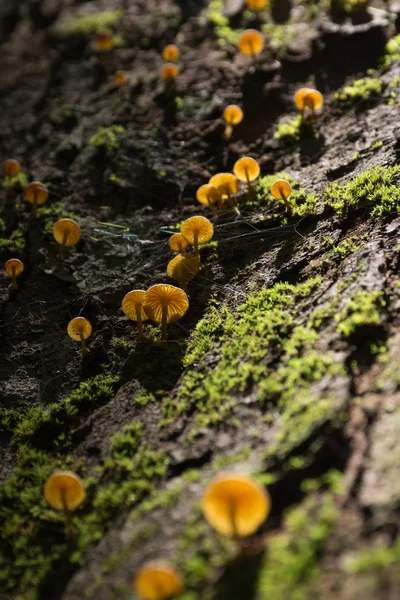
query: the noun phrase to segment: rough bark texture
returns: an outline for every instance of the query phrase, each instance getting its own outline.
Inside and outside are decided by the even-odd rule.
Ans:
[[[398,187],[400,48],[396,39],[396,15],[387,13],[387,3],[377,3],[373,12],[330,18],[328,2],[279,2],[257,18],[244,11],[241,0],[209,3],[191,0],[63,0],[3,0],[0,7],[0,159],[19,158],[28,180],[41,180],[49,186],[49,201],[32,220],[23,195],[24,177],[0,194],[0,246],[3,262],[17,255],[26,265],[16,293],[9,292],[9,278],[0,275],[1,312],[0,514],[1,520],[0,599],[61,600],[131,598],[134,572],[147,558],[169,558],[183,571],[186,599],[399,599],[400,415],[399,254],[400,192]],[[167,281],[168,233],[195,213],[212,218],[215,239],[201,250],[202,270],[189,286],[190,308],[181,322],[169,327],[169,343],[159,343],[159,326],[145,323],[147,342],[136,341],[136,325],[121,314],[121,300],[128,291]],[[228,470],[251,473],[269,488],[273,509],[264,527],[240,551],[234,542],[220,538],[206,524],[198,507],[203,489],[214,474]],[[262,176],[251,198],[239,193],[240,213],[213,214],[195,201],[195,190],[214,173],[231,170],[236,159],[248,155],[260,161]],[[86,501],[74,512],[75,536],[67,539],[63,518],[46,504],[41,491],[47,476],[58,468],[77,471],[85,481]],[[325,107],[313,126],[299,128],[292,95],[301,86],[317,87],[325,96]],[[83,240],[60,261],[51,233],[54,222],[63,215],[78,220]],[[238,32],[249,27],[265,29],[269,42],[255,68],[235,48]],[[175,41],[181,49],[180,72],[176,85],[165,88],[160,77],[162,47]],[[90,319],[93,329],[85,358],[65,331],[70,319],[79,315]],[[223,142],[222,108],[233,102],[242,105],[245,116],[229,143]],[[274,176],[280,173],[293,184],[292,215],[268,193]],[[105,29],[120,37],[113,52],[100,56],[94,46],[94,34]],[[118,89],[112,80],[116,69],[127,70],[130,83]],[[281,124],[294,118],[288,132]]]

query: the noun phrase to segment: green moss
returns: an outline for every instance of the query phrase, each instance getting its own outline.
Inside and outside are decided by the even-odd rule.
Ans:
[[[317,197],[313,194],[306,193],[303,189],[301,183],[295,180],[287,172],[281,172],[273,175],[269,175],[259,178],[255,187],[257,203],[261,204],[266,202],[271,205],[276,207],[280,207],[285,211],[284,204],[274,199],[270,191],[271,186],[279,179],[287,180],[290,184],[292,188],[292,193],[289,199],[290,204],[292,208],[292,216],[303,216],[316,213]]]
[[[223,13],[224,9],[224,0],[211,0],[208,6],[207,14],[207,18],[214,26],[215,33],[218,40],[218,44],[222,47],[226,46],[227,44],[238,45],[242,30],[235,30],[230,27],[229,20]]]
[[[90,139],[90,143],[97,148],[105,149],[108,154],[115,150],[119,148],[119,142],[118,135],[123,133],[126,129],[120,125],[114,125],[107,127],[99,127],[97,131]]]
[[[275,51],[277,56],[280,57],[285,53],[289,45],[295,41],[297,36],[297,30],[295,25],[290,23],[284,24],[280,24],[273,22],[275,23],[264,23],[261,27],[261,31],[266,34],[271,48]]]
[[[324,197],[326,204],[330,207],[342,218],[349,209],[365,206],[369,208],[372,216],[375,217],[382,216],[387,214],[400,212],[400,188],[398,184],[398,180],[400,175],[400,166],[375,166],[365,171],[345,184],[334,183],[326,188]]]
[[[19,174],[9,180],[7,179],[9,178],[4,178],[3,183],[2,181],[2,186],[7,189],[10,187],[13,188],[19,188],[23,190],[27,187],[28,183],[28,178],[26,174],[22,170]]]
[[[107,30],[111,28],[120,21],[124,14],[122,10],[118,10],[114,11],[105,11],[93,14],[83,14],[73,18],[62,20],[57,27],[57,30],[64,35],[70,35],[83,36]]]
[[[299,141],[301,137],[302,129],[303,128],[301,115],[296,115],[295,117],[289,120],[286,120],[278,124],[276,129],[274,133],[274,139],[279,141],[283,143],[293,143]]]
[[[382,61],[384,66],[388,66],[394,61],[400,59],[400,35],[396,35],[388,41],[385,50],[385,54]]]
[[[19,254],[23,252],[26,246],[26,239],[25,239],[27,228],[26,223],[20,223],[15,230],[12,231],[8,237],[0,237],[0,252],[11,252]],[[1,233],[5,233],[5,228],[4,221],[2,221]]]
[[[363,240],[365,240],[366,236],[358,237],[360,236],[351,236],[332,248],[332,252],[339,255],[342,259],[353,253],[359,250],[363,245]]]
[[[400,541],[396,541],[391,547],[375,547],[360,551],[347,556],[344,566],[347,573],[353,574],[370,572],[375,573],[387,573],[387,568],[394,566],[400,566]]]
[[[38,210],[38,216],[44,220],[44,232],[48,235],[52,235],[54,225],[59,219],[64,218],[70,218],[75,220],[79,217],[74,213],[70,212],[66,212],[64,208],[64,204],[60,202],[56,202],[42,207]]]
[[[370,145],[370,150],[375,152],[375,151],[379,150],[383,145],[383,142],[379,140]]]
[[[376,291],[370,292],[362,291],[358,291],[350,301],[342,312],[335,317],[338,323],[337,327],[337,331],[345,337],[353,335],[359,328],[364,327],[379,326],[382,322],[381,310],[386,304],[384,300],[382,291]]]
[[[357,80],[351,85],[346,86],[334,95],[334,100],[336,105],[342,108],[347,108],[362,100],[366,100],[372,96],[378,96],[382,93],[383,87],[382,81],[376,78],[369,77]]]

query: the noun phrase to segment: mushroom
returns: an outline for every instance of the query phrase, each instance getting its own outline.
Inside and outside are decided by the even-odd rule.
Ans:
[[[245,537],[253,534],[266,519],[270,511],[271,504],[269,495],[263,486],[249,476],[230,473],[224,473],[219,475],[209,484],[204,493],[201,502],[202,511],[209,524],[222,534],[236,538]]]
[[[122,86],[126,83],[128,82],[128,76],[126,72],[121,70],[117,70],[114,76],[114,82],[117,86],[121,87]]]
[[[122,302],[122,309],[125,315],[130,319],[137,322],[138,330],[138,338],[142,340],[146,339],[143,332],[143,327],[142,322],[148,319],[146,314],[143,309],[143,302],[145,291],[143,290],[132,290],[125,295]]]
[[[82,317],[76,317],[69,322],[67,329],[68,334],[73,340],[80,341],[82,349],[82,354],[87,353],[87,349],[85,341],[92,333],[92,327],[90,322],[86,318]]]
[[[112,35],[108,32],[97,32],[95,39],[95,44],[98,51],[102,53],[106,53],[111,51],[114,47],[114,43]]]
[[[81,237],[81,231],[79,226],[77,222],[72,219],[68,218],[63,218],[56,222],[53,228],[53,234],[54,238],[59,245],[60,243],[59,257],[62,258],[64,249],[66,247],[70,247],[76,245],[79,241]]]
[[[223,139],[226,140],[230,139],[233,131],[233,127],[240,123],[243,119],[243,111],[239,106],[235,105],[229,105],[224,109],[223,116],[224,119],[227,124],[223,135]]]
[[[275,199],[283,201],[289,214],[291,213],[291,206],[288,200],[292,192],[292,188],[288,181],[284,180],[277,180],[271,187],[271,193]]]
[[[170,82],[174,81],[177,77],[179,73],[178,67],[175,64],[171,63],[166,63],[162,68],[162,77],[166,82]]]
[[[44,496],[47,502],[54,508],[58,510],[63,510],[66,518],[67,530],[69,535],[73,534],[73,528],[71,511],[81,504],[85,497],[85,491],[81,479],[75,473],[67,471],[57,471],[50,475],[45,484],[44,489]]]
[[[213,225],[208,219],[202,216],[193,216],[193,217],[186,219],[181,226],[181,233],[191,245],[193,245],[195,254],[198,254],[198,246],[207,243],[213,236]]]
[[[34,181],[27,186],[25,190],[25,197],[28,202],[33,205],[31,215],[35,219],[37,212],[37,207],[43,204],[47,201],[48,195],[48,191],[44,184],[38,181]]]
[[[189,306],[187,295],[183,290],[174,286],[166,284],[157,284],[150,287],[145,294],[143,301],[143,308],[147,316],[153,321],[161,323],[162,329],[161,340],[167,340],[167,324],[181,319],[186,312]]]
[[[170,237],[169,241],[169,245],[170,249],[174,252],[182,253],[184,249],[188,247],[189,246],[189,242],[185,239],[181,233],[175,233]]]
[[[6,274],[10,276],[12,279],[10,287],[12,289],[17,289],[17,277],[24,271],[24,267],[23,262],[16,258],[10,258],[5,264],[5,270]]]
[[[215,175],[209,180],[209,184],[214,186],[217,189],[221,196],[221,201],[228,200],[228,205],[232,208],[236,208],[236,202],[232,198],[233,195],[237,193],[239,188],[239,184],[238,180],[234,174],[230,173],[220,173]]]
[[[179,49],[176,45],[172,44],[165,46],[162,52],[162,57],[165,61],[169,63],[173,63],[177,61],[179,59],[180,53]]]
[[[170,278],[178,282],[180,287],[187,293],[187,284],[195,277],[199,270],[200,266],[200,258],[198,254],[189,254],[185,255],[179,254],[169,262],[167,268],[167,273]]]
[[[268,2],[268,0],[245,0],[247,8],[256,12],[262,11],[266,6]]]
[[[136,575],[134,584],[135,590],[141,600],[166,600],[181,593],[183,589],[182,577],[180,573],[172,564],[165,560],[154,560],[146,563],[140,568]]]
[[[234,173],[238,180],[247,183],[249,195],[251,193],[252,187],[251,182],[255,181],[259,177],[260,173],[260,166],[256,160],[250,157],[243,157],[236,161],[233,168]]]
[[[264,38],[262,34],[256,30],[252,29],[248,29],[243,32],[240,38],[239,43],[239,50],[244,54],[252,57],[253,61],[261,53],[264,47]]]
[[[19,174],[21,170],[21,165],[18,160],[12,159],[7,159],[3,164],[2,168],[3,174],[6,178],[7,182],[7,192],[9,192],[11,187],[11,180]]]
[[[204,205],[207,205],[211,207],[217,203],[220,199],[220,194],[217,189],[213,186],[209,184],[206,184],[197,189],[196,196],[198,202]]]
[[[311,110],[312,116],[314,119],[315,115],[315,111],[319,109],[323,106],[323,98],[322,94],[318,91],[314,89],[310,88],[301,88],[295,93],[294,100],[295,104],[297,108],[301,110],[301,117],[303,121],[305,109]]]

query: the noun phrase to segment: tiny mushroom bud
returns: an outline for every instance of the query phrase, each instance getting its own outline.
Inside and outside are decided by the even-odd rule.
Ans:
[[[187,284],[195,277],[199,270],[200,266],[200,258],[198,254],[189,254],[185,255],[179,254],[168,263],[167,270],[168,276],[177,281],[182,289],[187,293]]]
[[[10,287],[12,289],[17,289],[17,277],[24,271],[24,267],[23,262],[16,258],[13,258],[8,260],[5,264],[5,270],[6,274],[10,276],[12,280]]]
[[[212,223],[206,218],[202,216],[194,216],[184,221],[181,227],[181,233],[188,241],[192,246],[193,244],[195,254],[198,254],[198,246],[206,243],[211,240],[214,232]]]
[[[166,63],[162,68],[162,77],[166,82],[170,82],[174,81],[177,77],[179,73],[179,71],[177,66],[171,63]]]
[[[252,187],[251,183],[255,181],[259,177],[260,173],[260,167],[257,161],[250,157],[244,157],[236,161],[233,168],[234,173],[238,180],[247,183],[249,194],[251,191]]]
[[[143,301],[143,308],[148,317],[153,321],[161,323],[162,327],[162,331],[161,340],[167,340],[167,324],[181,319],[186,312],[189,306],[187,295],[183,290],[174,286],[166,284],[157,284],[150,287],[145,294]]]
[[[7,159],[3,164],[2,168],[3,174],[6,178],[7,182],[7,191],[9,191],[11,187],[11,180],[19,174],[21,170],[21,166],[18,160],[12,159]]]
[[[201,505],[203,513],[209,524],[222,534],[236,538],[245,537],[253,534],[266,519],[270,511],[271,504],[269,495],[264,487],[252,478],[246,475],[225,473],[217,476],[207,487],[202,498]]]
[[[82,317],[76,317],[69,322],[67,329],[68,335],[74,340],[81,342],[82,352],[84,355],[87,351],[85,340],[92,334],[92,327],[90,322],[86,318]]]
[[[301,88],[295,93],[294,100],[295,104],[298,109],[300,109],[302,118],[303,120],[304,112],[307,109],[311,111],[313,118],[315,115],[315,111],[323,107],[323,98],[322,94],[318,91],[314,89],[310,88]]]
[[[80,479],[75,473],[67,471],[58,471],[49,476],[44,487],[44,496],[48,503],[55,509],[64,511],[69,535],[73,534],[72,516],[70,512],[81,504],[85,497],[85,493],[83,485]]]
[[[125,295],[122,302],[122,309],[125,315],[130,319],[137,322],[138,328],[138,338],[144,341],[145,337],[143,331],[143,327],[142,322],[148,319],[146,314],[143,309],[143,302],[145,291],[143,290],[132,290]]]
[[[179,59],[180,53],[179,49],[176,45],[172,44],[165,46],[162,52],[162,57],[165,61],[169,63],[173,63],[177,61]]]
[[[237,177],[231,173],[220,173],[215,175],[209,180],[209,184],[214,186],[217,189],[221,196],[222,201],[227,200],[228,204],[231,208],[236,208],[236,203],[231,197],[238,192],[239,187],[239,183]]]
[[[247,8],[256,12],[263,10],[266,6],[268,2],[268,0],[245,0]]]
[[[232,135],[233,127],[240,123],[243,119],[243,111],[239,106],[235,105],[228,105],[224,110],[223,117],[227,125],[223,135],[223,139],[226,140],[230,139],[231,135]]]
[[[44,204],[47,200],[48,196],[48,191],[46,187],[40,182],[34,181],[27,186],[25,190],[25,197],[28,202],[33,205],[31,215],[32,217],[36,217],[37,210],[37,206]]]
[[[289,214],[291,212],[291,206],[288,200],[292,192],[291,184],[285,180],[277,180],[271,187],[271,193],[275,199],[283,201]]]
[[[134,584],[135,590],[141,600],[167,600],[181,593],[183,588],[182,576],[172,564],[164,560],[154,560],[146,563],[140,568],[136,575]]]
[[[197,189],[196,196],[199,203],[210,206],[211,207],[217,203],[220,199],[220,194],[217,189],[213,186],[209,184],[206,184]]]
[[[117,70],[114,76],[114,81],[117,86],[123,86],[128,81],[128,77],[127,73],[121,70]]]
[[[96,47],[99,52],[104,53],[110,52],[114,48],[114,43],[112,35],[108,32],[99,32],[96,34],[95,41]]]
[[[261,53],[264,47],[264,38],[262,34],[256,30],[252,29],[248,29],[243,32],[240,38],[239,43],[239,50],[244,54],[250,56],[254,59]]]
[[[56,222],[53,228],[53,236],[56,241],[60,246],[59,257],[62,258],[64,248],[76,245],[79,241],[81,236],[81,231],[79,226],[77,222],[72,219],[68,218],[63,218]]]
[[[169,245],[170,249],[174,252],[182,253],[184,249],[188,247],[189,246],[189,242],[185,239],[181,233],[174,233],[169,240]]]

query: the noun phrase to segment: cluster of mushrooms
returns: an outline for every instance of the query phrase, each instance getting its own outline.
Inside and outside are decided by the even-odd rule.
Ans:
[[[253,478],[245,474],[221,473],[212,480],[203,492],[201,500],[201,509],[206,520],[217,532],[234,540],[240,552],[245,545],[245,540],[257,531],[266,520],[271,510],[271,501],[267,490]],[[183,576],[169,560],[150,560],[141,566],[135,576],[134,589],[141,600],[167,600],[183,592]],[[85,500],[85,491],[82,481],[75,473],[68,471],[57,471],[50,475],[44,486],[44,497],[53,508],[64,512],[67,534],[72,537],[75,533],[73,525],[72,512]]]

